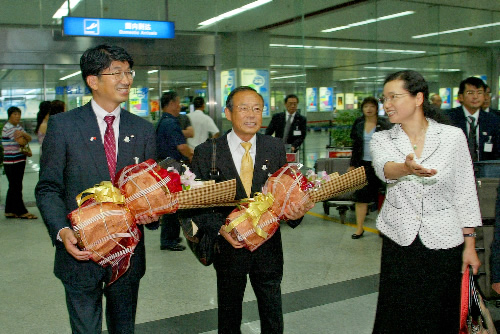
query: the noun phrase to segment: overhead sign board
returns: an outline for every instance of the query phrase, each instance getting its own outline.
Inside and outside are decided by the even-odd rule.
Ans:
[[[163,39],[174,38],[175,30],[175,26],[173,22],[163,21],[147,21],[137,20],[115,19],[89,18],[79,17],[63,17],[63,34],[70,36],[112,37],[137,38],[148,38]]]

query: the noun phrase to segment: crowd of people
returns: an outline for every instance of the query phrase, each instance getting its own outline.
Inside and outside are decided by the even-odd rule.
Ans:
[[[161,95],[161,115],[156,126],[120,107],[128,98],[135,74],[133,57],[120,47],[103,44],[89,49],[81,57],[81,69],[83,80],[92,93],[92,101],[66,113],[63,101],[44,101],[40,105],[35,132],[41,145],[40,173],[35,192],[37,204],[55,249],[54,272],[64,286],[71,327],[74,333],[99,333],[102,326],[102,296],[106,297],[105,316],[109,333],[133,333],[140,280],[146,269],[144,234],[136,248],[129,268],[123,276],[109,286],[110,267],[104,268],[89,260],[92,252],[79,249],[67,215],[77,207],[75,198],[81,191],[105,180],[113,180],[116,172],[128,165],[152,159],[159,161],[170,159],[188,165],[201,181],[237,179],[236,200],[247,198],[259,192],[270,174],[286,164],[286,151],[297,152],[306,137],[306,118],[297,112],[299,100],[293,93],[284,99],[286,111],[274,115],[264,135],[260,133],[264,103],[262,96],[249,86],[236,87],[229,95],[225,105],[225,115],[232,129],[221,135],[212,118],[204,113],[205,101],[201,96],[193,100],[194,112],[181,116],[180,96],[172,90]],[[381,272],[376,316],[373,333],[413,333],[416,327],[423,333],[458,333],[461,273],[469,265],[476,274],[481,264],[475,250],[475,228],[482,224],[475,182],[474,162],[500,159],[500,118],[490,104],[489,88],[481,79],[470,77],[460,83],[458,95],[461,106],[446,112],[438,108],[439,96],[429,96],[429,87],[422,74],[408,70],[391,74],[385,79],[382,97],[366,97],[359,106],[362,114],[352,125],[351,134],[353,144],[349,170],[364,166],[369,185],[355,192],[356,231],[351,237],[358,240],[364,236],[364,222],[371,204],[386,196],[375,221],[382,238]],[[280,231],[252,253],[222,227],[232,207],[185,210],[181,215],[195,221],[203,221],[217,244],[214,265],[217,279],[218,333],[239,333],[242,319],[242,303],[248,277],[257,299],[262,333],[284,333],[284,325],[281,298],[281,282],[283,274],[283,253]],[[7,218],[38,218],[26,210],[22,198],[22,180],[30,137],[20,125],[21,109],[11,106],[1,139],[5,149],[4,166],[9,182],[5,214]],[[139,219],[139,230],[158,228],[157,220],[161,220],[160,249],[182,252],[178,214]],[[287,223],[295,228],[314,204],[297,204],[286,211]],[[500,235],[500,204],[497,204],[498,235]],[[387,117],[379,117],[379,105],[383,106]],[[500,292],[500,280],[493,282],[493,288]],[[494,267],[496,277],[500,277],[500,265]],[[135,145],[128,145],[131,137]]]

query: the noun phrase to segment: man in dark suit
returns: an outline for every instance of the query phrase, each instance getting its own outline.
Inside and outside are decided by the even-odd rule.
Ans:
[[[298,113],[297,110],[299,100],[296,95],[290,94],[285,99],[285,106],[288,111],[275,114],[265,132],[266,135],[271,135],[275,134],[275,137],[279,138],[283,138],[283,143],[291,145],[291,152],[296,152],[305,139],[307,132],[307,122],[306,118]]]
[[[217,276],[218,310],[218,333],[239,333],[242,316],[242,302],[248,275],[257,299],[261,325],[261,334],[283,333],[283,321],[280,286],[283,273],[283,255],[280,230],[256,250],[252,253],[223,229],[225,219],[234,208],[218,208],[210,210],[195,210],[184,213],[196,222],[204,220],[203,225],[209,225],[216,236],[218,230],[220,234],[217,241],[219,252],[215,255],[214,264]],[[232,130],[216,140],[216,165],[219,181],[237,179],[237,191],[236,200],[250,197],[256,192],[260,192],[267,178],[286,163],[286,157],[283,141],[269,136],[258,134],[262,121],[263,99],[253,88],[244,86],[237,88],[230,93],[226,102],[225,115],[232,124]],[[208,141],[196,147],[192,163],[192,171],[202,180],[212,179],[211,173],[213,144]],[[292,227],[297,226],[305,214],[313,205],[294,205],[286,214]],[[253,165],[249,181],[247,169],[249,162],[243,160],[249,155]]]
[[[496,115],[500,117],[500,111],[491,107],[491,89],[486,83],[485,85],[486,89],[485,87],[484,101],[482,107],[482,109],[486,112],[491,112]]]
[[[452,124],[462,129],[466,135],[469,143],[469,148],[473,161],[491,160],[500,159],[500,118],[491,113],[487,113],[481,109],[484,100],[485,86],[484,82],[480,79],[475,77],[469,77],[460,83],[458,94],[458,99],[463,105],[445,112]],[[476,130],[470,132],[471,126]]]
[[[84,190],[106,180],[113,180],[116,172],[126,166],[155,157],[155,144],[154,129],[150,123],[120,108],[121,103],[127,101],[135,73],[132,69],[134,60],[124,49],[115,46],[102,45],[86,50],[79,61],[84,81],[92,93],[93,99],[87,105],[50,117],[41,157],[39,181],[35,190],[37,204],[56,250],[55,255],[54,272],[64,285],[72,333],[102,333],[102,296],[106,295],[106,320],[109,333],[133,333],[140,278],[145,274],[145,253],[143,227],[139,226],[143,236],[135,249],[130,266],[126,273],[110,286],[105,286],[111,276],[111,267],[103,268],[89,259],[91,252],[79,250],[76,245],[77,241],[66,215],[77,208],[75,197]],[[145,217],[141,222],[149,222]]]

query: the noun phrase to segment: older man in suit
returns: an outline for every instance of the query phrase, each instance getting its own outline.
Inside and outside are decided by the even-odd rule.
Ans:
[[[284,100],[287,111],[275,114],[265,132],[266,135],[271,135],[275,134],[275,137],[282,138],[284,143],[291,145],[291,152],[296,152],[305,139],[307,132],[307,122],[306,118],[298,113],[297,109],[299,101],[297,96],[293,94],[289,94]]]
[[[461,82],[459,87],[458,96],[462,106],[449,110],[446,114],[453,125],[462,129],[467,137],[471,156],[473,161],[490,160],[500,159],[500,119],[492,113],[487,113],[481,109],[484,99],[486,85],[481,79],[474,77],[469,77]]]
[[[218,311],[218,333],[239,333],[242,316],[242,302],[248,275],[257,299],[262,333],[283,333],[283,321],[280,286],[283,273],[283,257],[280,230],[253,253],[246,249],[242,243],[234,239],[223,228],[225,219],[233,208],[218,208],[207,214],[207,210],[191,211],[193,221],[199,221],[197,215],[206,221],[202,224],[210,224],[215,233],[219,230],[218,245],[219,252],[215,256],[214,265],[217,275]],[[286,163],[285,149],[282,141],[270,136],[258,134],[262,121],[263,99],[252,87],[241,86],[230,92],[226,103],[225,116],[232,124],[232,130],[216,140],[216,165],[219,181],[237,179],[237,199],[247,198],[260,191],[268,177]],[[196,147],[192,163],[192,171],[204,181],[212,178],[211,172],[213,144],[208,141]],[[286,214],[292,227],[297,226],[305,213],[312,205],[294,205]]]
[[[121,103],[127,101],[135,73],[132,69],[134,60],[124,49],[115,46],[101,45],[85,51],[80,60],[82,75],[87,87],[91,90],[93,99],[86,105],[50,118],[40,163],[40,178],[35,190],[37,203],[56,250],[55,255],[54,272],[64,285],[72,333],[100,333],[102,325],[102,296],[106,295],[106,317],[108,332],[113,333],[133,333],[140,278],[145,274],[145,257],[144,236],[139,242],[131,259],[130,267],[126,273],[110,286],[105,286],[111,276],[111,267],[104,268],[89,260],[91,252],[80,250],[66,215],[78,207],[74,197],[84,190],[106,180],[113,180],[117,171],[126,166],[155,157],[155,137],[152,124],[120,108]]]

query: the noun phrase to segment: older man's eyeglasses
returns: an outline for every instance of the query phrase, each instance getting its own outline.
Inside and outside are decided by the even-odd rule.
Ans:
[[[387,102],[394,101],[404,96],[409,95],[409,93],[403,93],[399,94],[392,94],[386,97],[385,96],[381,96],[378,100],[379,100],[379,102],[383,104]]]
[[[125,76],[130,80],[134,78],[136,73],[135,70],[132,70],[128,71],[118,71],[110,73],[101,73],[101,75],[106,75],[113,76],[117,81],[122,80]]]
[[[250,106],[244,105],[237,106],[237,107],[240,113],[248,113],[251,111],[256,114],[259,114],[263,112],[263,108],[260,106],[248,107]]]

